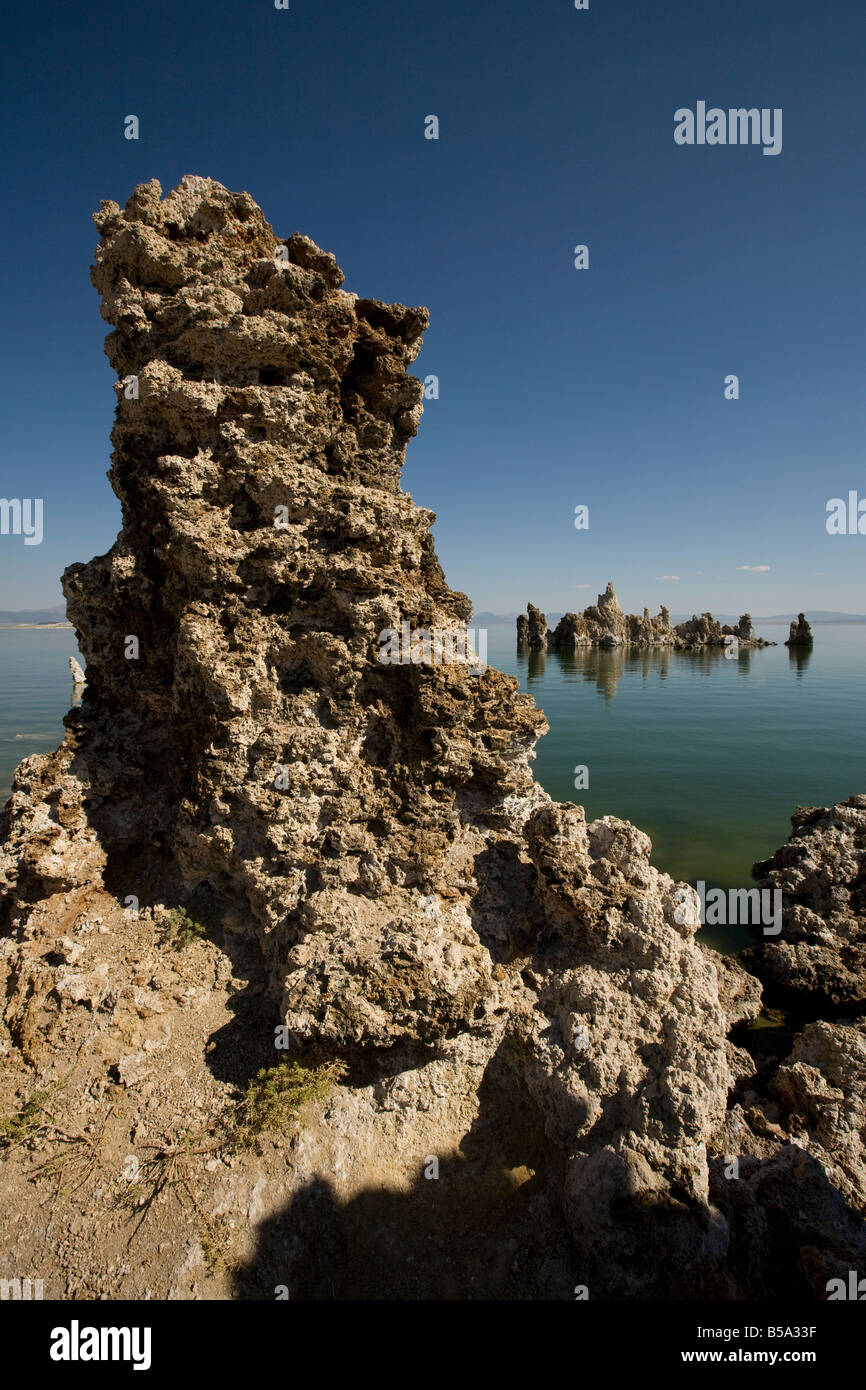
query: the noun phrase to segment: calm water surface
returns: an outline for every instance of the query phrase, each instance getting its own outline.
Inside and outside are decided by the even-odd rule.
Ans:
[[[535,774],[553,798],[583,803],[589,820],[608,813],[632,821],[652,837],[654,864],[680,880],[726,888],[750,886],[752,862],[768,856],[788,838],[791,815],[797,805],[827,805],[866,790],[866,750],[862,736],[866,689],[866,624],[816,624],[814,650],[786,649],[787,625],[759,625],[757,634],[780,645],[727,658],[720,649],[692,653],[579,651],[573,654],[518,655],[512,625],[488,627],[488,663],[517,676],[546,714],[551,731],[538,742]],[[714,944],[742,945],[748,932],[728,928]],[[576,791],[574,768],[582,764],[589,769],[589,788]]]
[[[68,664],[70,655],[81,661],[73,629],[38,629],[0,629],[0,806],[6,800],[10,789],[12,772],[20,760],[33,753],[51,751],[61,742],[64,735],[62,720],[73,701],[73,686]]]

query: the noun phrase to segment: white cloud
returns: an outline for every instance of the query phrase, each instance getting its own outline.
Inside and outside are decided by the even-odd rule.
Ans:
[[[590,589],[592,586],[589,584],[579,584],[574,586],[575,588],[580,589]]]
[[[737,571],[760,572],[767,572],[772,568],[768,565],[742,565],[737,567]]]
[[[663,575],[655,577],[659,581],[667,581],[680,582],[680,576],[676,575]]]

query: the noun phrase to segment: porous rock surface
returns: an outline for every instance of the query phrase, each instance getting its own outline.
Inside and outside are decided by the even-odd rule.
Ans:
[[[762,980],[769,997],[812,1017],[861,1016],[866,1012],[866,795],[856,795],[830,808],[800,807],[791,818],[793,830],[790,840],[769,859],[755,864],[753,872],[759,888],[781,891],[783,929],[778,938],[766,938],[743,953],[748,968]]]
[[[400,489],[402,457],[421,416],[422,385],[407,370],[419,350],[427,312],[347,294],[336,260],[303,236],[278,239],[251,197],[189,176],[164,199],[156,181],[140,186],[124,208],[104,202],[93,279],[112,330],[105,348],[119,379],[111,482],[123,506],[123,529],[110,552],[63,575],[69,613],[87,663],[87,689],[59,751],[22,762],[1,825],[3,1049],[18,1078],[62,1074],[84,1113],[115,1088],[133,1138],[219,1107],[245,1056],[266,1054],[278,1024],[297,1055],[340,1059],[350,1071],[325,1117],[277,1166],[212,1180],[210,1220],[232,1211],[259,1233],[247,1270],[292,1267],[310,1297],[330,1297],[346,1230],[391,1231],[357,1277],[394,1264],[395,1230],[364,1194],[383,1188],[383,1165],[416,1192],[394,1295],[415,1289],[410,1265],[444,1219],[447,1198],[425,1227],[417,1164],[440,1153],[458,1194],[462,1161],[515,1173],[511,1221],[532,1254],[511,1237],[492,1252],[444,1253],[443,1296],[571,1297],[577,1283],[599,1296],[753,1296],[765,1254],[759,1226],[711,1195],[708,1147],[725,1128],[729,1095],[750,1069],[727,1031],[758,1007],[751,978],[695,943],[697,915],[682,923],[674,881],[651,866],[649,837],[611,816],[587,825],[581,807],[553,803],[531,777],[532,747],[547,723],[513,678],[466,664],[381,663],[383,629],[463,629],[471,603],[446,585],[429,533],[434,517]],[[159,965],[152,914],[200,895],[219,910],[223,946],[199,946],[205,983]],[[97,1269],[103,1229],[89,1210],[90,1238],[67,1252],[73,1287],[144,1296],[127,1263],[113,1282]],[[230,1065],[193,1093],[231,990],[245,979],[247,1007]],[[793,1059],[779,1084],[803,1111],[840,1067],[814,1047]],[[203,1296],[190,1246],[153,1296]],[[617,644],[629,629],[610,586],[591,619]],[[456,1233],[480,1189],[470,1179],[452,1202]],[[293,1215],[287,1235],[276,1203],[259,1201],[260,1184],[275,1184]],[[195,997],[208,1021],[198,1039],[187,1013]],[[527,637],[538,640],[545,620],[530,608]],[[418,1297],[429,1296],[436,1277],[426,1265]],[[833,1234],[811,1234],[819,1258]],[[731,1242],[747,1228],[749,1259]],[[845,1118],[850,1167],[858,1160]]]

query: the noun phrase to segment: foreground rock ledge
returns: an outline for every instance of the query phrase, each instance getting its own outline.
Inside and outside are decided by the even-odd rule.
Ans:
[[[66,570],[63,590],[87,665],[87,688],[58,752],[22,763],[2,823],[4,1048],[16,1097],[59,1075],[73,1113],[123,1115],[118,1149],[216,1112],[256,1064],[274,1062],[274,1026],[283,1025],[296,1055],[341,1059],[350,1070],[329,1111],[275,1160],[250,1158],[240,1172],[202,1171],[198,1210],[237,1217],[247,1271],[224,1295],[297,1279],[307,1297],[330,1297],[345,1231],[364,1244],[355,1286],[369,1296],[570,1297],[580,1283],[594,1296],[822,1296],[825,1269],[864,1259],[850,1115],[846,1120],[844,1183],[820,1162],[834,1135],[825,1113],[815,1159],[766,1113],[759,1083],[743,1109],[736,1092],[756,1069],[726,1034],[760,1007],[757,981],[694,942],[694,927],[677,923],[676,883],[651,867],[649,837],[613,816],[587,825],[580,807],[552,803],[530,774],[534,743],[547,723],[513,678],[460,665],[380,665],[378,635],[386,628],[461,629],[471,603],[446,585],[429,532],[434,518],[399,487],[405,448],[421,417],[422,384],[408,374],[428,319],[425,311],[347,294],[336,260],[303,236],[278,239],[251,197],[189,176],[163,200],[156,181],[138,187],[125,208],[103,203],[93,280],[112,328],[105,349],[119,377],[111,483],[123,506],[123,530],[108,555]],[[144,1247],[153,1265],[99,1264],[122,1219],[89,1205],[89,1241],[56,1252],[70,1288],[108,1296],[197,1297],[214,1290],[194,1273],[201,1253]],[[199,902],[218,920],[217,943],[192,947],[199,974],[160,964],[153,910]],[[789,1098],[814,1087],[823,1056],[838,1076],[852,1033],[839,1021],[801,1045],[779,1086]],[[747,1180],[726,1184],[709,1159],[742,1111]],[[21,1154],[7,1160],[9,1200],[20,1225]],[[35,1215],[20,1245],[38,1254],[50,1237]],[[366,1200],[391,1182],[395,1196],[387,1221]],[[472,1235],[478,1212],[497,1240],[495,1260]],[[427,1156],[441,1155],[446,1182],[424,1184]],[[807,1231],[787,1208],[804,1209],[804,1183],[815,1198]],[[450,1236],[430,1266],[428,1242],[444,1220]],[[490,1174],[518,1174],[489,1202]],[[776,1245],[799,1253],[773,1274]],[[420,1289],[409,1266],[427,1259]]]

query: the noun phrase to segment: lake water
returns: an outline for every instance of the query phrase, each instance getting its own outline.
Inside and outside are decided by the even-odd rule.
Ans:
[[[814,650],[786,649],[787,625],[757,625],[757,634],[780,645],[727,658],[719,649],[691,653],[580,651],[572,654],[518,655],[513,625],[488,626],[488,663],[516,676],[546,713],[551,731],[538,742],[535,775],[553,798],[583,803],[589,820],[608,813],[632,821],[652,837],[654,864],[679,880],[725,888],[750,887],[752,862],[767,857],[789,837],[790,817],[797,805],[829,805],[866,790],[866,749],[862,735],[866,687],[866,624],[816,624]],[[744,944],[749,933],[743,928],[705,929],[713,944],[730,948]],[[588,789],[574,789],[576,766],[588,767]]]
[[[9,795],[13,770],[20,760],[33,753],[51,751],[61,742],[64,735],[62,720],[72,704],[73,686],[68,662],[71,655],[81,660],[73,629],[0,629],[0,806]]]
[[[488,626],[488,663],[516,676],[545,712],[552,729],[537,745],[536,776],[554,798],[583,803],[589,819],[609,813],[632,821],[652,837],[654,863],[678,879],[726,888],[749,887],[751,863],[772,853],[790,834],[790,815],[798,804],[827,805],[866,790],[866,750],[862,736],[866,674],[866,624],[817,624],[812,653],[784,648],[787,626],[763,625],[757,632],[781,645],[728,659],[718,650],[691,653],[579,651],[573,654],[517,655],[514,624]],[[7,797],[13,768],[26,755],[53,749],[62,738],[62,718],[73,698],[67,658],[78,653],[72,630],[0,630],[0,803]],[[743,930],[729,929],[716,935],[718,944],[732,946],[746,939]],[[588,767],[589,788],[575,790],[575,767]]]

